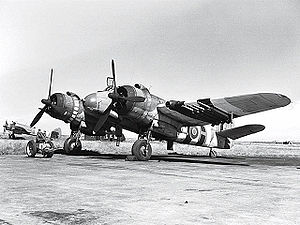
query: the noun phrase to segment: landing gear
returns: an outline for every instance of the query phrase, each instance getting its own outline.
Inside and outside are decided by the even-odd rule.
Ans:
[[[14,133],[10,134],[9,135],[9,139],[15,139],[16,138]]]
[[[81,141],[75,137],[70,137],[66,139],[64,143],[64,150],[66,154],[70,154],[76,152],[81,151],[82,147]]]
[[[217,152],[212,148],[210,148],[209,157],[212,158],[216,158],[217,156]]]
[[[138,161],[145,161],[149,160],[152,154],[152,148],[150,144],[151,137],[152,125],[151,127],[146,133],[142,134],[139,135],[139,139],[136,141],[134,143],[132,147],[132,153]]]
[[[149,142],[147,145],[147,140],[143,139],[137,139],[139,140],[135,141],[132,147],[132,153],[136,158],[137,160],[141,161],[145,161],[149,160],[152,154],[152,148]]]
[[[81,122],[79,125],[77,124],[70,123],[71,132],[70,137],[65,140],[63,149],[66,154],[70,154],[78,152],[80,152],[82,148],[82,144],[80,140],[81,134],[81,127],[85,127],[87,125],[82,125],[86,123]]]

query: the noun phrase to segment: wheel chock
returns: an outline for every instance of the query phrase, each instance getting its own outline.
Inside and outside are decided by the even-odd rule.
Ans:
[[[138,161],[138,159],[133,155],[128,155],[127,157],[126,155],[125,161]]]

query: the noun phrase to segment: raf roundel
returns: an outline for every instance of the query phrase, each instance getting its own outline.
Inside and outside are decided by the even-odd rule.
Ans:
[[[196,139],[198,137],[199,133],[198,129],[196,128],[198,127],[190,127],[189,132],[190,136],[192,139]]]

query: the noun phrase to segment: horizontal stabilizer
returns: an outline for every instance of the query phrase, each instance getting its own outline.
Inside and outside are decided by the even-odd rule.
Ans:
[[[259,132],[264,130],[265,128],[265,126],[256,124],[251,124],[253,125],[247,125],[234,128],[225,130],[218,132],[217,131],[217,135],[221,136],[222,137],[229,138],[233,140],[238,139],[245,136]]]

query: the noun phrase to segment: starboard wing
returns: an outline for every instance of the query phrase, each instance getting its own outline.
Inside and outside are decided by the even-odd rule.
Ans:
[[[287,97],[283,95],[279,94],[271,93],[261,93],[257,94],[253,94],[231,97],[216,99],[212,99],[211,101],[214,106],[228,113],[233,113],[237,117],[256,113],[283,107],[290,104],[291,100]]]
[[[183,101],[170,101],[166,102],[166,107],[170,109],[169,114],[174,115],[179,113],[189,118],[199,121],[197,124],[205,124],[209,123],[215,125],[222,123],[230,123],[234,117],[235,118],[247,115],[265,111],[278,108],[283,107],[287,105],[291,102],[289,98],[285,96],[280,94],[270,93],[260,93],[256,94],[252,94],[230,97],[215,99],[200,99],[195,102],[187,103]]]

